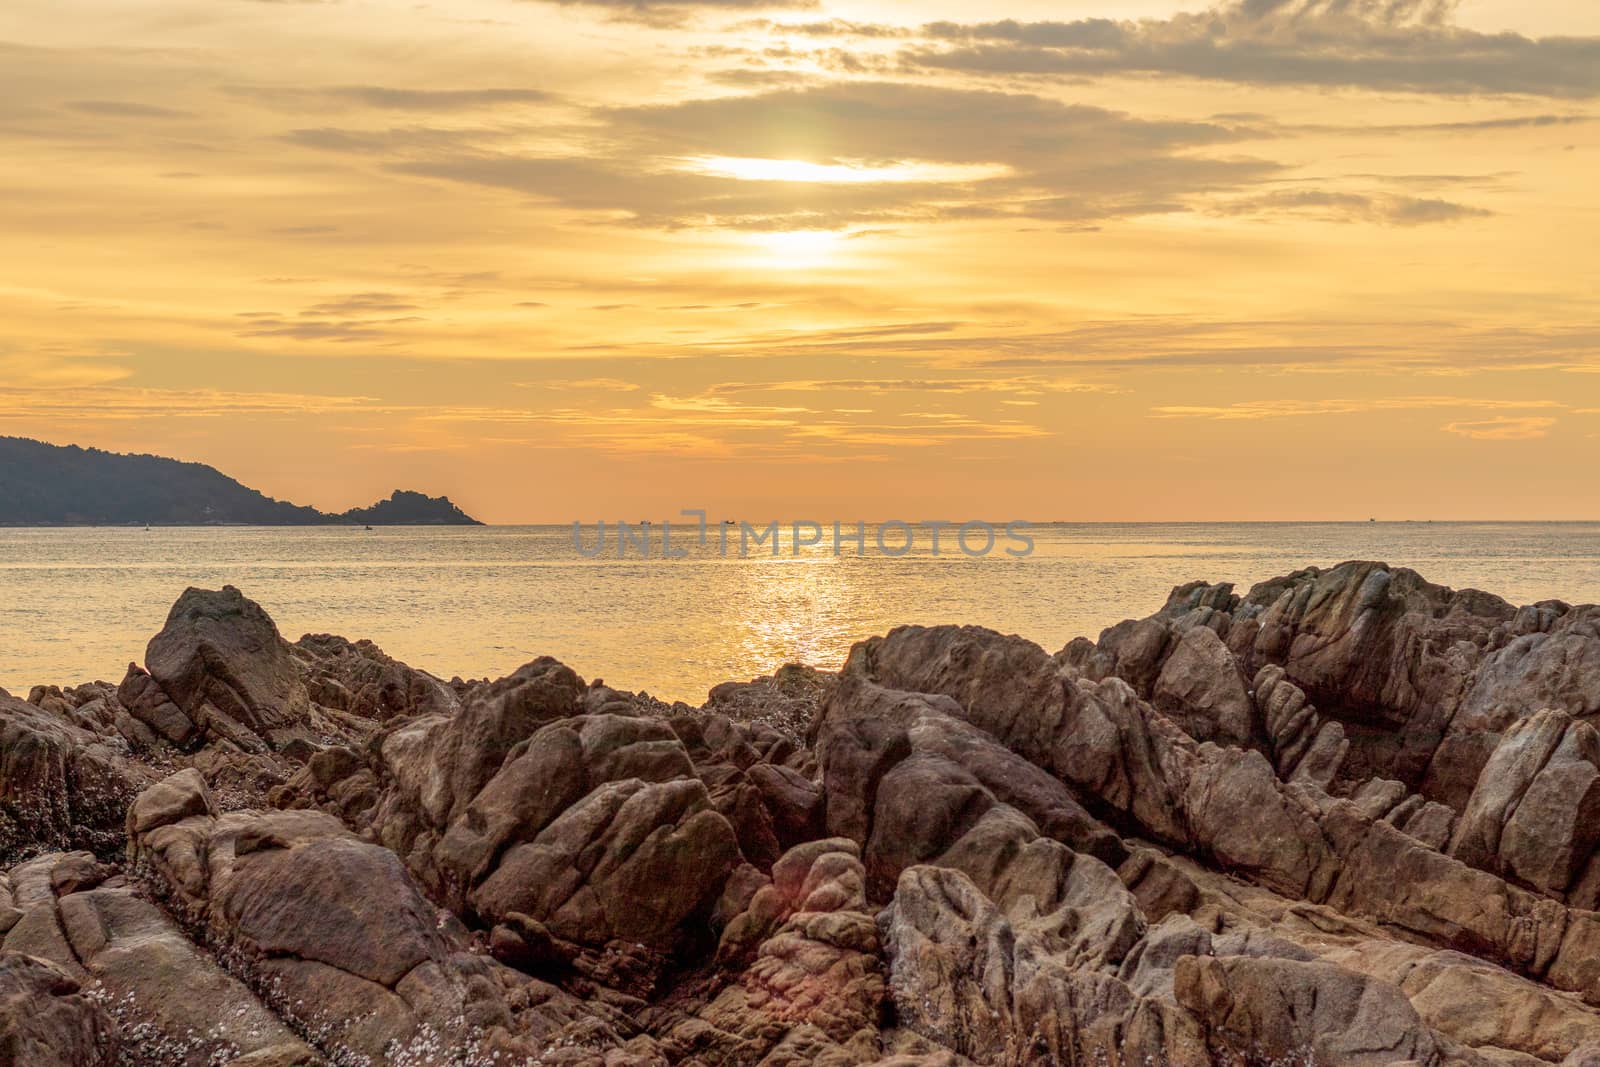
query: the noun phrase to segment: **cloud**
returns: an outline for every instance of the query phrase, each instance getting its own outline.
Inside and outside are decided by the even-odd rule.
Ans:
[[[1040,427],[1017,422],[981,420],[958,417],[935,425],[912,423],[861,424],[841,421],[825,421],[809,423],[797,429],[796,436],[854,447],[895,446],[900,447],[927,447],[953,443],[993,440],[1011,440],[1034,439],[1054,436],[1053,432]]]
[[[1496,417],[1488,420],[1450,423],[1443,427],[1443,431],[1476,440],[1495,441],[1512,441],[1537,439],[1546,437],[1550,428],[1556,424],[1557,419],[1541,417]]]
[[[828,163],[842,159],[887,162],[915,159],[959,164],[1000,163],[1032,168],[1056,165],[1066,153],[1130,158],[1239,140],[1241,135],[1226,125],[1207,122],[1149,121],[1097,107],[1066,104],[1037,95],[877,81],[693,100],[672,104],[611,109],[602,113],[616,135],[671,154],[781,159]]]
[[[1267,369],[1282,373],[1325,375],[1354,371],[1395,376],[1418,374],[1429,380],[1496,372],[1542,370],[1600,374],[1600,328],[1586,322],[1485,326],[1416,314],[1351,317],[1346,315],[1239,318],[1136,314],[1112,318],[1089,318],[1041,328],[1042,319],[1002,321],[986,318],[872,322],[842,328],[755,330],[722,334],[699,340],[608,341],[603,339],[568,345],[561,351],[580,357],[719,357],[737,360],[830,358],[849,368],[865,360],[907,360],[925,368],[971,374],[996,372],[1099,374],[1141,369]]]
[[[791,380],[767,382],[725,382],[712,387],[711,393],[726,394],[750,392],[844,392],[877,394],[910,393],[963,395],[994,393],[1036,396],[1054,393],[1116,392],[1115,388],[1108,385],[1034,376],[1001,378],[833,379]]]
[[[1451,222],[1488,217],[1494,214],[1487,210],[1443,199],[1392,195],[1374,195],[1318,189],[1276,190],[1262,195],[1222,202],[1213,209],[1217,214],[1250,216],[1303,215],[1327,221],[1350,223],[1364,222],[1408,226]]]
[[[449,151],[468,151],[486,136],[480,131],[413,126],[387,129],[304,128],[292,130],[282,136],[285,141],[299,146],[323,150],[368,155]]]
[[[1575,98],[1600,96],[1600,37],[1528,37],[1514,33],[1479,33],[1453,23],[1454,0],[1234,0],[1206,11],[1138,21],[1094,18],[1065,22],[932,23],[923,32],[936,43],[908,49],[902,59],[915,66],[993,75],[1138,75],[1175,76],[1249,84],[1353,88],[1434,93],[1506,93]]]
[[[459,112],[506,106],[552,103],[560,99],[554,94],[540,89],[522,88],[422,89],[369,85],[348,85],[316,88],[265,86],[230,86],[226,90],[229,95],[286,110],[298,112],[321,107],[351,107],[381,110],[423,112]]]
[[[341,316],[382,312],[416,311],[418,306],[405,297],[397,294],[385,292],[363,292],[350,294],[344,297],[312,305],[301,312],[301,316]]]
[[[65,359],[39,354],[15,353],[0,353],[0,380],[10,385],[38,388],[85,388],[109,384],[129,377],[132,372],[128,368],[98,359]]]
[[[782,22],[766,19],[752,19],[729,28],[736,31],[741,30],[762,31],[781,36],[799,36],[829,38],[852,37],[875,39],[893,39],[914,36],[915,31],[910,28],[879,23],[867,23],[842,19],[831,19],[806,22]]]
[[[1155,407],[1151,413],[1153,417],[1166,419],[1195,418],[1219,421],[1255,421],[1302,417],[1370,413],[1368,412],[1443,409],[1504,409],[1515,410],[1563,409],[1566,405],[1546,400],[1513,401],[1449,396],[1405,396],[1365,399],[1273,400],[1252,401],[1216,406],[1194,405],[1174,405]],[[1553,424],[1554,419],[1497,417],[1487,422],[1452,424],[1456,426],[1482,426],[1500,423],[1544,422]]]
[[[383,130],[303,129],[288,135],[294,143],[315,149],[379,156],[393,172],[508,189],[571,209],[611,213],[615,221],[660,228],[709,227],[762,230],[837,229],[887,220],[1041,219],[1076,223],[1186,210],[1196,197],[1239,190],[1280,169],[1269,161],[1201,154],[1247,136],[1227,125],[1211,122],[1146,120],[1098,107],[1071,105],[1033,95],[886,82],[853,82],[655,105],[597,109],[590,149],[579,155],[531,155],[513,149],[517,139],[486,132],[422,128]],[[844,182],[806,179],[807,168],[790,167],[794,180],[759,180],[693,167],[696,159],[787,161],[814,165],[819,176],[846,167],[908,175],[905,180]],[[981,176],[951,177],[959,167],[984,167]],[[913,180],[919,164],[933,180]]]
[[[789,9],[804,9],[816,6],[813,0],[545,0],[564,6],[585,6],[626,12],[645,13],[661,9],[703,8],[717,10],[758,9],[784,8]]]
[[[122,118],[146,118],[171,119],[191,117],[191,113],[180,110],[128,101],[112,100],[82,100],[67,102],[66,107],[77,112],[101,117]]]
[[[103,388],[24,388],[0,387],[0,416],[18,419],[84,421],[137,421],[155,418],[221,418],[226,417],[323,415],[358,412],[383,413],[384,407],[372,397],[233,391],[209,388],[174,389],[110,386]]]
[[[397,312],[416,310],[418,306],[399,295],[382,292],[365,292],[311,305],[292,318],[275,312],[245,312],[238,315],[245,323],[238,336],[250,338],[282,338],[299,341],[327,341],[340,342],[371,341],[389,337],[397,327],[425,321],[421,316],[393,314]],[[373,315],[388,315],[378,319]]]
[[[1303,123],[1286,126],[1272,126],[1278,132],[1309,133],[1333,133],[1363,136],[1375,134],[1449,134],[1556,128],[1589,124],[1600,120],[1597,116],[1578,114],[1534,114],[1493,119],[1450,121],[1422,123],[1402,123],[1353,125]]]
[[[695,13],[782,8],[796,10],[816,7],[816,0],[543,0],[564,7],[590,8],[610,13],[615,19],[652,25],[671,27],[683,24]]]
[[[635,392],[644,388],[639,383],[625,379],[596,377],[580,379],[555,379],[514,382],[515,387],[536,389],[621,392]]]

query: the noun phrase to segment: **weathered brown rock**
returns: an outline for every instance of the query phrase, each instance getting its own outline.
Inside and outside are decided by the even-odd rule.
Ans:
[[[85,996],[78,982],[51,963],[21,953],[0,951],[0,1063],[41,1067],[112,1067],[116,1062],[118,1043],[113,1023],[102,1008]]]
[[[250,987],[327,1055],[381,1057],[396,1048],[420,1048],[439,1041],[468,1045],[512,1021],[498,986],[481,966],[456,953],[440,929],[439,919],[391,852],[356,839],[330,816],[306,812],[238,813],[224,815],[196,814],[149,826],[130,840],[130,857],[155,893],[243,977]],[[192,780],[162,783],[174,794],[200,787]],[[192,805],[162,804],[174,817]]]
[[[1600,732],[1558,710],[1547,709],[1518,722],[1507,731],[1487,763],[1466,806],[1451,846],[1451,854],[1468,864],[1505,875],[1556,896],[1564,895],[1600,842]]]
[[[1338,1067],[1406,1062],[1433,1063],[1441,1058],[1440,1044],[1399,989],[1329,963],[1240,956],[1221,958],[1179,957],[1174,970],[1177,1001],[1199,1020],[1214,1053],[1253,1061],[1310,1062]]]
[[[22,945],[94,988],[96,1000],[104,1004],[120,1040],[123,1064],[209,1063],[251,1054],[264,1063],[269,1054],[287,1063],[309,1063],[314,1053],[253,992],[190,942],[169,917],[85,853],[47,855],[12,869],[6,877],[14,901],[25,910],[5,939],[7,948]]]
[[[1249,744],[1259,736],[1255,706],[1233,657],[1215,631],[1202,625],[1184,631],[1166,656],[1152,688],[1151,701],[1157,709],[1167,713],[1196,740],[1242,745]]]
[[[676,1023],[664,1038],[661,1049],[674,1062],[716,1065],[864,1064],[878,1058],[882,1045],[879,1030],[885,991],[877,929],[866,909],[862,868],[853,843],[833,839],[791,849],[773,867],[773,879],[728,926],[719,959],[742,966],[737,978],[692,1017]]]
[[[310,701],[289,647],[266,612],[230,585],[219,591],[188,589],[172,608],[163,631],[151,640],[146,652],[146,667],[153,682],[201,733],[227,739],[249,750],[278,746],[301,732],[308,718]]]
[[[914,866],[903,873],[891,907],[883,915],[885,950],[890,961],[889,985],[899,1018],[907,1027],[981,1064],[1052,1064],[1094,1060],[1196,1064],[1208,1062],[1192,1019],[1167,1001],[1137,996],[1121,981],[1091,968],[1077,966],[1055,948],[1047,915],[1018,920],[1003,912],[959,870]]]
[[[441,680],[389,657],[370,640],[351,642],[332,634],[306,635],[292,646],[312,702],[380,723],[396,717],[454,713],[461,705],[457,694]]]
[[[1588,1067],[1600,1036],[1600,734],[1594,733],[1600,611],[1552,602],[1518,610],[1484,593],[1450,591],[1383,564],[1355,563],[1265,582],[1240,596],[1227,584],[1187,583],[1156,613],[1050,655],[1027,641],[972,627],[904,628],[860,644],[837,677],[790,666],[768,679],[717,687],[702,710],[584,681],[554,659],[536,660],[499,682],[441,682],[362,643],[317,634],[287,646],[266,614],[236,591],[186,593],[142,668],[116,686],[36,687],[27,703],[0,698],[0,828],[16,859],[0,877],[0,1033],[48,1033],[59,1064],[266,1067],[547,1063],[588,1067],[922,1067],[1281,1063]]]
[[[102,851],[113,850],[120,840],[120,829],[128,803],[152,776],[129,759],[126,745],[64,720],[59,714],[8,696],[0,696],[0,862],[40,849],[85,848]]]
[[[711,808],[704,786],[689,779],[650,784],[635,778],[611,782],[588,794],[529,840],[510,848],[496,868],[468,897],[474,913],[491,921],[519,912],[543,922],[554,935],[568,941],[599,946],[615,941],[633,942],[648,948],[670,948],[683,922],[708,910],[740,859],[737,841],[727,820]]]

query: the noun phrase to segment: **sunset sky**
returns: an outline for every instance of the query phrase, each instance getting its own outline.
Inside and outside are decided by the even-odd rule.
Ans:
[[[814,4],[494,0],[5,0],[0,18],[0,433],[205,461],[278,498],[340,510],[404,487],[444,493],[492,523],[666,517],[693,506],[743,518],[1139,519],[1600,518],[1600,4],[1564,0],[1235,0],[1213,8],[1152,0],[819,0]]]

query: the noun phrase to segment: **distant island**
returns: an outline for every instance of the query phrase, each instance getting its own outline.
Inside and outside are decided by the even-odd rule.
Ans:
[[[485,525],[464,512],[446,497],[429,497],[416,491],[396,490],[391,497],[366,508],[355,508],[343,513],[342,518],[349,522],[373,525]]]
[[[0,526],[111,525],[483,525],[445,497],[430,497],[414,491],[396,490],[389,499],[336,515],[278,500],[246,486],[207,465],[142,454],[122,454],[71,445],[61,446],[24,438],[0,437]]]

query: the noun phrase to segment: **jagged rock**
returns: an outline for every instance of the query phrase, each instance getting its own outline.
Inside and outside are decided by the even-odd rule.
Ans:
[[[1349,752],[1350,743],[1341,724],[1337,722],[1325,722],[1320,727],[1290,777],[1290,781],[1311,783],[1325,791],[1331,788]]]
[[[1197,581],[1178,587],[1160,611],[1049,655],[1030,642],[971,627],[904,628],[858,645],[837,677],[797,668],[717,689],[701,710],[583,680],[547,658],[496,682],[441,682],[362,643],[317,634],[289,647],[263,612],[235,591],[185,593],[143,669],[114,686],[36,687],[25,704],[0,695],[0,828],[18,856],[58,847],[0,873],[0,1027],[87,1023],[93,1056],[97,1005],[125,1063],[218,1067],[537,1062],[588,1067],[969,1067],[973,1065],[1288,1062],[1486,1067],[1586,1066],[1600,1042],[1600,742],[1591,726],[1600,610],[1550,602],[1521,609],[1375,563],[1298,572],[1247,591]],[[44,962],[62,992],[5,985],[17,952]]]
[[[117,1062],[118,1044],[114,1027],[104,1010],[84,995],[78,982],[53,964],[21,953],[0,951],[0,1063],[41,1067],[110,1067]]]
[[[82,848],[111,851],[120,843],[120,829],[128,803],[153,776],[128,758],[127,746],[60,719],[57,714],[8,696],[0,696],[0,861],[41,849]]]
[[[1257,738],[1256,709],[1231,653],[1212,629],[1198,625],[1183,632],[1169,652],[1152,687],[1151,700],[1155,707],[1173,717],[1191,736],[1201,741],[1215,740],[1220,743],[1247,745]]]
[[[891,906],[882,916],[884,947],[889,960],[889,987],[901,1024],[979,1063],[1009,1065],[1062,1063],[1103,1057],[1109,1062],[1160,1062],[1197,1065],[1207,1062],[1194,1022],[1166,1001],[1136,996],[1123,982],[1090,968],[1075,967],[1054,952],[1048,915],[1018,922],[1000,910],[959,870],[914,866],[903,872]]]
[[[530,841],[566,810],[606,783],[622,780],[659,783],[692,776],[692,763],[671,729],[659,721],[603,715],[564,719],[543,728],[514,748],[497,774],[470,801],[460,817],[451,822],[434,855],[436,864],[466,887],[478,886],[511,846]]]
[[[491,977],[450,945],[434,912],[391,851],[358,840],[331,817],[312,812],[238,812],[219,816],[197,814],[154,825],[131,836],[129,857],[153,890],[282,1017],[329,1055],[381,1057],[397,1049],[453,1041],[465,1046],[512,1022],[502,995]],[[195,783],[167,781],[172,793],[194,792]],[[181,806],[161,805],[179,816]]]
[[[756,1063],[797,1067],[803,1064],[863,1064],[878,1058],[882,1050],[879,1029],[885,990],[877,928],[865,910],[864,873],[853,842],[830,839],[790,849],[773,867],[773,882],[756,893],[747,908],[728,925],[719,959],[744,964],[738,978],[692,1017],[675,1024],[661,1045],[672,1061],[729,1067]]]
[[[1484,1050],[1517,1053],[1549,1062],[1559,1061],[1586,1047],[1600,1047],[1600,1015],[1563,995],[1466,954],[1437,951],[1401,942],[1366,940],[1330,951],[1328,960],[1397,985],[1427,1025],[1461,1043]]]
[[[192,815],[214,815],[218,813],[210,791],[202,775],[197,770],[190,768],[175,774],[143,791],[128,808],[127,828],[130,839],[157,827],[180,821]]]
[[[306,635],[292,646],[311,699],[316,703],[380,723],[396,717],[455,713],[461,704],[458,696],[448,685],[434,677],[391,658],[369,639],[351,642],[331,634]]]
[[[1222,864],[1299,895],[1314,892],[1331,878],[1336,862],[1316,826],[1316,807],[1283,785],[1260,752],[1198,744],[1116,678],[1097,683],[1076,679],[1031,643],[972,627],[935,629],[907,627],[855,647],[828,709],[860,692],[855,679],[954,700],[941,706],[945,714],[958,715],[1035,764],[1055,772],[1070,788],[1160,841],[1202,849]]]
[[[616,941],[634,942],[652,950],[671,948],[685,920],[708,911],[740,859],[737,841],[727,820],[712,809],[703,784],[687,779],[650,783],[634,778],[606,783],[573,805],[528,840],[510,848],[491,874],[468,897],[473,912],[491,922],[519,912],[543,922],[555,936],[570,942],[599,946]]]
[[[153,682],[200,731],[229,739],[249,751],[281,745],[303,731],[309,715],[309,698],[290,649],[265,611],[230,585],[217,592],[190,588],[174,604],[163,631],[151,640],[146,652],[146,667]]]
[[[1199,1019],[1214,1053],[1255,1062],[1312,1062],[1336,1067],[1391,1064],[1408,1060],[1423,1064],[1436,1062],[1441,1054],[1440,1043],[1398,988],[1333,964],[1276,958],[1183,956],[1175,964],[1176,999]]]
[[[764,870],[787,848],[823,834],[824,800],[815,776],[815,760],[790,735],[765,723],[735,723],[720,713],[674,714],[669,723],[691,757],[695,775],[707,785],[714,807],[734,825],[744,857]]]
[[[788,664],[778,669],[772,676],[759,678],[751,682],[726,682],[712,688],[705,706],[706,711],[721,714],[745,724],[768,727],[797,742],[804,737],[817,710],[835,681],[835,675],[798,664]]]
[[[194,721],[178,707],[147,671],[135,664],[130,664],[127,674],[118,691],[119,701],[130,715],[168,743],[185,749],[199,736],[199,730]]]
[[[1407,812],[1403,820],[1397,819],[1394,812],[1384,820],[1397,826],[1409,835],[1421,841],[1429,847],[1438,850],[1443,850],[1451,839],[1457,818],[1457,812],[1445,805],[1429,801],[1417,806],[1414,811]]]
[[[189,942],[172,920],[85,853],[45,856],[13,869],[7,878],[15,898],[28,909],[6,939],[6,946],[24,943],[65,971],[95,984],[97,999],[105,1005],[120,1036],[122,1063],[217,1062],[219,1057],[256,1056],[260,1063],[270,1054],[287,1063],[304,1062],[314,1053],[247,988]]]
[[[782,850],[821,837],[825,830],[826,799],[820,785],[793,768],[779,764],[757,763],[746,770],[747,777],[759,792],[762,803],[768,813],[775,839]]]
[[[1600,841],[1600,732],[1558,710],[1546,709],[1510,727],[1481,773],[1452,841],[1450,854],[1471,865],[1501,873],[1554,895],[1564,895]]]
[[[825,787],[828,832],[860,842],[867,850],[870,889],[876,899],[886,899],[902,869],[942,851],[993,804],[1001,802],[1025,814],[1045,834],[1071,847],[1116,863],[1125,855],[1118,836],[1088,813],[1064,784],[962,719],[962,708],[947,698],[887,689],[848,667],[818,719],[816,744]],[[915,783],[937,785],[941,801],[926,804]],[[897,770],[907,786],[884,793],[881,783]]]
[[[474,691],[458,714],[435,714],[404,722],[374,739],[380,780],[390,795],[377,819],[398,824],[394,829],[380,828],[386,835],[397,834],[407,840],[402,855],[419,833],[441,833],[500,769],[514,749],[541,726],[578,714],[583,685],[574,672],[547,657],[528,664],[509,677]]]

